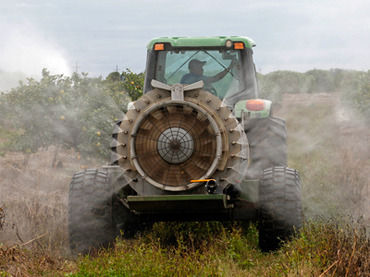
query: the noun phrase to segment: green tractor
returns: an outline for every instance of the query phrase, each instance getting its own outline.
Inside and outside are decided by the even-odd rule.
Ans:
[[[259,232],[259,246],[264,251],[275,250],[281,245],[281,241],[289,238],[302,224],[301,191],[299,173],[287,167],[285,121],[271,115],[271,101],[258,98],[258,90],[255,68],[252,57],[254,42],[250,38],[237,36],[221,37],[178,37],[153,39],[148,45],[144,95],[136,101],[129,104],[127,113],[115,126],[111,145],[112,155],[111,165],[96,169],[89,169],[75,174],[70,185],[69,200],[69,236],[72,253],[86,252],[90,249],[110,244],[119,233],[129,237],[157,221],[256,221]]]

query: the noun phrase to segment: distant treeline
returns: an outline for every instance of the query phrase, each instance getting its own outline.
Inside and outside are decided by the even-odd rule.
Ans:
[[[262,96],[268,96],[276,94],[280,95],[284,93],[305,93],[336,92],[351,89],[357,89],[363,83],[364,79],[369,76],[370,72],[337,69],[323,70],[315,69],[303,73],[291,71],[275,71],[264,75],[262,74],[258,74],[259,85],[260,87],[260,92]]]
[[[322,93],[320,92],[331,93],[336,92],[341,93],[342,99],[365,116],[368,120],[370,117],[370,70],[366,71],[361,71],[337,69],[323,70],[315,69],[302,73],[291,71],[275,71],[264,75],[262,74],[258,74],[260,97],[263,98],[269,99],[276,103],[280,102],[284,93],[288,93],[292,94],[299,93]]]

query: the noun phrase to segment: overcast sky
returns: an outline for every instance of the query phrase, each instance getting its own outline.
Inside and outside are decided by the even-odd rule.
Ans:
[[[208,1],[194,0],[178,1],[160,0],[154,1],[138,0],[0,0],[0,71],[21,71],[28,75],[40,74],[42,68],[46,67],[54,73],[69,73],[75,70],[78,64],[78,71],[88,72],[91,76],[106,75],[118,66],[120,71],[128,67],[137,73],[145,69],[146,45],[152,38],[162,36],[242,35],[252,37],[257,43],[254,54],[257,69],[263,73],[281,69],[303,71],[315,68],[343,68],[365,70],[370,69],[370,0],[353,0],[349,1],[337,0],[305,1],[289,0],[285,1],[261,0]]]

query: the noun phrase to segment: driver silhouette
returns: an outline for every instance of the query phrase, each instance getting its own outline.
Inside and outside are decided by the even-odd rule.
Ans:
[[[232,61],[228,68],[227,68],[213,76],[204,76],[203,74],[204,72],[203,67],[206,62],[205,61],[201,61],[197,59],[193,59],[188,63],[189,72],[183,76],[180,82],[180,83],[185,84],[191,84],[202,80],[205,84],[205,88],[212,88],[211,83],[215,82],[220,80],[227,75],[227,74],[235,64],[235,60],[232,60]]]

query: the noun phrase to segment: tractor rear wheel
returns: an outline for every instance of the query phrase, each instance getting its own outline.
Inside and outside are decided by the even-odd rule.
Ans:
[[[86,253],[95,248],[105,246],[109,246],[114,240],[116,233],[112,220],[112,189],[109,181],[107,169],[89,169],[75,174],[70,185],[69,194],[69,204],[68,208],[69,212],[68,223],[70,248],[73,255],[80,253]]]
[[[270,117],[266,118],[260,118],[250,119],[247,123],[245,130],[248,138],[250,153],[250,164],[248,170],[248,174],[250,178],[259,178],[262,174],[264,169],[276,166],[287,166],[286,130],[285,121],[282,119],[274,117]]]
[[[302,224],[301,189],[299,174],[296,170],[284,167],[272,167],[264,170],[262,179],[260,180],[259,195],[259,216],[258,220],[259,236],[259,245],[262,251],[272,251],[278,249],[281,245],[283,240],[287,239],[294,234],[294,232],[300,228]]]

